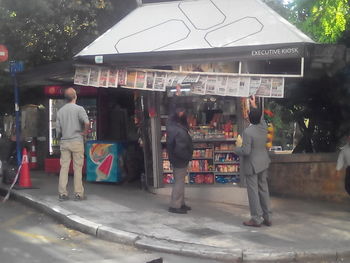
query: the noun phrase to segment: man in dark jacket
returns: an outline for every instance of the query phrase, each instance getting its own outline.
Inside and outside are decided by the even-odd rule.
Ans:
[[[185,177],[187,174],[188,163],[192,160],[193,147],[186,116],[185,109],[177,106],[176,104],[177,96],[179,96],[181,91],[179,85],[177,88],[176,95],[173,99],[172,104],[170,109],[169,120],[167,124],[167,147],[170,163],[172,164],[175,183],[172,190],[171,203],[168,211],[174,213],[186,214],[190,207],[185,205],[184,197],[185,185]]]

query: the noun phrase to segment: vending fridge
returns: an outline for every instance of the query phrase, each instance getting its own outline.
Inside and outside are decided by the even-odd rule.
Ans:
[[[125,146],[123,143],[103,141],[88,141],[86,144],[86,151],[87,181],[96,182],[120,182],[122,179],[122,163]]]
[[[47,157],[45,160],[45,171],[48,173],[59,173],[60,168],[60,164],[59,160],[60,156],[60,139],[58,138],[58,134],[56,134],[56,116],[59,109],[66,103],[63,97],[63,92],[66,87],[58,86],[48,86],[44,88],[45,95],[47,96],[48,118],[48,152]],[[77,104],[83,106],[87,113],[89,118],[90,124],[89,131],[87,136],[87,140],[97,140],[97,88],[91,87],[73,87],[76,89],[78,97]]]

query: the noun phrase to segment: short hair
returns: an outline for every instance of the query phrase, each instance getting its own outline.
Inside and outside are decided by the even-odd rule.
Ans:
[[[73,88],[69,88],[65,90],[64,93],[64,97],[67,102],[72,102],[75,98],[76,100],[77,95],[76,97],[76,92]]]
[[[262,114],[260,110],[256,109],[251,109],[249,113],[249,120],[251,124],[256,125],[260,123]]]

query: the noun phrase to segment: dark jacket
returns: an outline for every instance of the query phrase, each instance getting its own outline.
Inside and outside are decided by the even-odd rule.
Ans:
[[[167,126],[167,149],[170,161],[174,168],[185,168],[192,159],[193,150],[192,139],[188,132],[187,128],[176,122],[169,122]]]
[[[176,113],[175,114],[176,108],[176,98],[170,106],[171,106],[169,114],[169,120],[167,124],[167,149],[170,161],[174,168],[182,168],[187,167],[189,162],[192,160],[193,148],[192,139],[189,133],[188,128],[182,125],[176,121],[174,117]]]

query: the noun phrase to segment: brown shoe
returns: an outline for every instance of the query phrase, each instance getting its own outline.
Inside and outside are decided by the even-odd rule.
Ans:
[[[272,222],[269,220],[264,220],[262,224],[264,224],[266,226],[271,227],[272,226]]]
[[[253,221],[254,220],[251,220],[243,222],[243,225],[250,227],[261,227],[261,224],[259,224]]]

